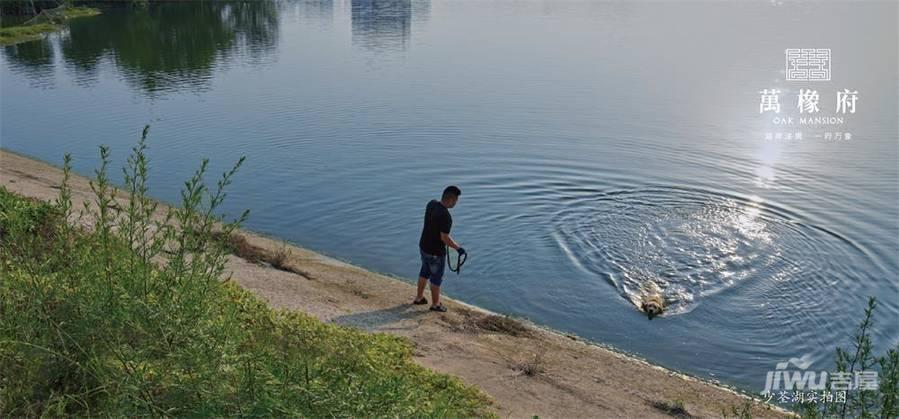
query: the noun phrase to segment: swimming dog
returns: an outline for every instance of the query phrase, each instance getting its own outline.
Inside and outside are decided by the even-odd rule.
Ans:
[[[665,301],[660,288],[655,282],[650,280],[645,282],[641,287],[641,301],[640,308],[647,316],[650,321],[655,317],[661,315],[665,309]]]

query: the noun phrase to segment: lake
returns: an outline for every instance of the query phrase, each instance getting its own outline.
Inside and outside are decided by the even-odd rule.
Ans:
[[[232,186],[224,210],[232,215],[251,209],[246,227],[411,282],[420,267],[417,245],[424,205],[450,183],[464,191],[454,211],[453,235],[471,254],[461,275],[449,274],[443,290],[463,301],[605,343],[675,369],[759,392],[776,363],[808,354],[814,369],[832,369],[835,346],[847,346],[869,295],[879,297],[874,341],[877,351],[899,344],[899,110],[897,103],[897,3],[687,2],[455,1],[347,0],[227,3],[195,2],[153,5],[146,9],[110,8],[98,17],[71,21],[66,30],[41,40],[2,48],[0,55],[0,146],[59,165],[70,151],[76,171],[89,176],[98,164],[98,144],[111,145],[116,168],[122,164],[144,124],[150,124],[151,191],[156,198],[176,203],[181,185],[207,156],[214,175],[245,155],[248,159]],[[787,80],[789,48],[827,49],[828,80]],[[632,304],[647,279],[660,284],[672,303],[668,315],[649,321]],[[814,88],[820,121],[801,123],[798,97]]]

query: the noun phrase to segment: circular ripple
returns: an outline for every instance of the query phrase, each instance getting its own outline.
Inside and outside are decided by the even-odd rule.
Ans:
[[[850,292],[863,281],[851,280],[858,275],[857,260],[865,257],[865,252],[846,238],[834,232],[803,222],[797,214],[756,197],[741,197],[687,188],[658,187],[615,191],[570,198],[554,219],[557,242],[576,266],[589,273],[601,276],[617,288],[623,297],[639,306],[641,288],[650,280],[658,285],[669,304],[667,315],[689,312],[704,299],[749,280],[757,289],[753,292],[765,295],[766,304],[797,305],[805,301],[813,301],[839,282],[842,292]],[[815,314],[804,307],[806,316]]]

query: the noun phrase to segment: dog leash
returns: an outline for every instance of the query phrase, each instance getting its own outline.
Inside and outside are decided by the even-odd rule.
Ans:
[[[450,270],[451,271],[456,273],[459,275],[462,267],[467,259],[467,253],[457,253],[456,260],[456,266],[454,270],[451,260],[449,251],[449,247],[447,246],[446,256],[447,260],[447,264]]]

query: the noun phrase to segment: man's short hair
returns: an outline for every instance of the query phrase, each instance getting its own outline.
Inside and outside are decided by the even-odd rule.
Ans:
[[[451,197],[457,197],[461,195],[461,189],[456,186],[452,185],[445,188],[442,194],[442,199],[445,199]]]

